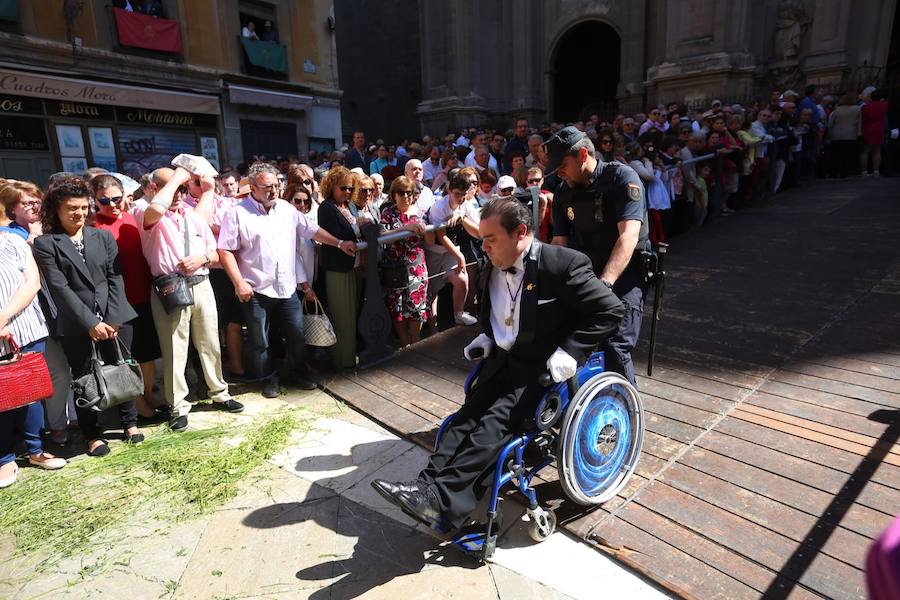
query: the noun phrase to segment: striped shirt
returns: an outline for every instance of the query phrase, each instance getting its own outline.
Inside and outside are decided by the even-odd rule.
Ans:
[[[27,243],[18,235],[0,232],[0,306],[6,306],[15,292],[21,287],[24,281],[24,276],[31,250]],[[7,326],[16,343],[21,347],[47,337],[48,332],[43,315],[36,296],[23,311],[13,316]],[[0,357],[12,353],[12,347],[8,340],[0,340]]]

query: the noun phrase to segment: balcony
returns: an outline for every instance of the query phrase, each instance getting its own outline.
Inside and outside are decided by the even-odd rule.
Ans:
[[[243,72],[248,75],[265,78],[286,80],[288,73],[287,49],[285,45],[274,42],[253,40],[238,35],[239,42],[242,46],[243,62]]]
[[[12,33],[20,33],[19,20],[19,4],[18,0],[0,0],[0,31]]]
[[[178,21],[128,11],[113,7],[112,13],[115,30],[116,50],[145,57],[168,60],[182,61],[182,43],[180,27]]]

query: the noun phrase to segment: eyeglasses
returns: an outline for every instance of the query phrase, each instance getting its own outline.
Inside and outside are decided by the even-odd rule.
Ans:
[[[600,145],[612,144],[613,142],[613,140],[609,139],[602,139],[600,143],[602,144]]]
[[[367,194],[371,194],[375,191],[371,188],[360,188],[359,192],[361,193],[359,194],[364,194],[369,195]]]
[[[412,197],[414,194],[414,192],[410,190],[401,190],[403,191],[398,191],[394,193],[402,197]]]
[[[355,189],[355,187],[349,186],[340,186],[340,190],[346,193],[352,193]]]
[[[118,196],[106,198],[104,197],[98,197],[97,200],[101,205],[106,206],[113,204],[120,204],[123,200],[123,196]]]
[[[295,197],[290,201],[295,204],[305,204],[311,201],[308,197],[301,197],[299,198]]]
[[[536,184],[540,183],[543,179],[544,178],[530,178],[526,180],[526,183],[531,184]]]
[[[42,201],[31,201],[29,202],[20,202],[20,205],[24,208],[29,209],[34,208],[38,208],[42,205]]]

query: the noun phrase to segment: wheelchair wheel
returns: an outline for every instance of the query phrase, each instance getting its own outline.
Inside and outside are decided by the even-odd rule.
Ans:
[[[583,384],[571,402],[562,421],[557,458],[559,478],[565,492],[569,498],[583,505],[601,504],[615,496],[624,486],[633,472],[640,456],[644,427],[642,406],[637,391],[627,380],[615,373],[599,373]]]
[[[539,508],[530,515],[528,526],[529,536],[536,542],[542,542],[548,538],[555,532],[557,524],[557,520],[555,512],[550,509],[543,509]]]

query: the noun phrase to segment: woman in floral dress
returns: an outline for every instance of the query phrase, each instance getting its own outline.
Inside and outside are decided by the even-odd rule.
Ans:
[[[417,234],[395,242],[385,247],[384,259],[389,262],[405,263],[408,283],[406,287],[396,288],[386,288],[386,303],[402,346],[404,347],[419,340],[422,324],[428,319],[427,285],[428,274],[425,260],[424,241],[425,227],[415,209],[413,203],[416,186],[411,180],[403,175],[393,180],[388,199],[381,213],[381,225],[386,230],[395,230],[404,229]]]

